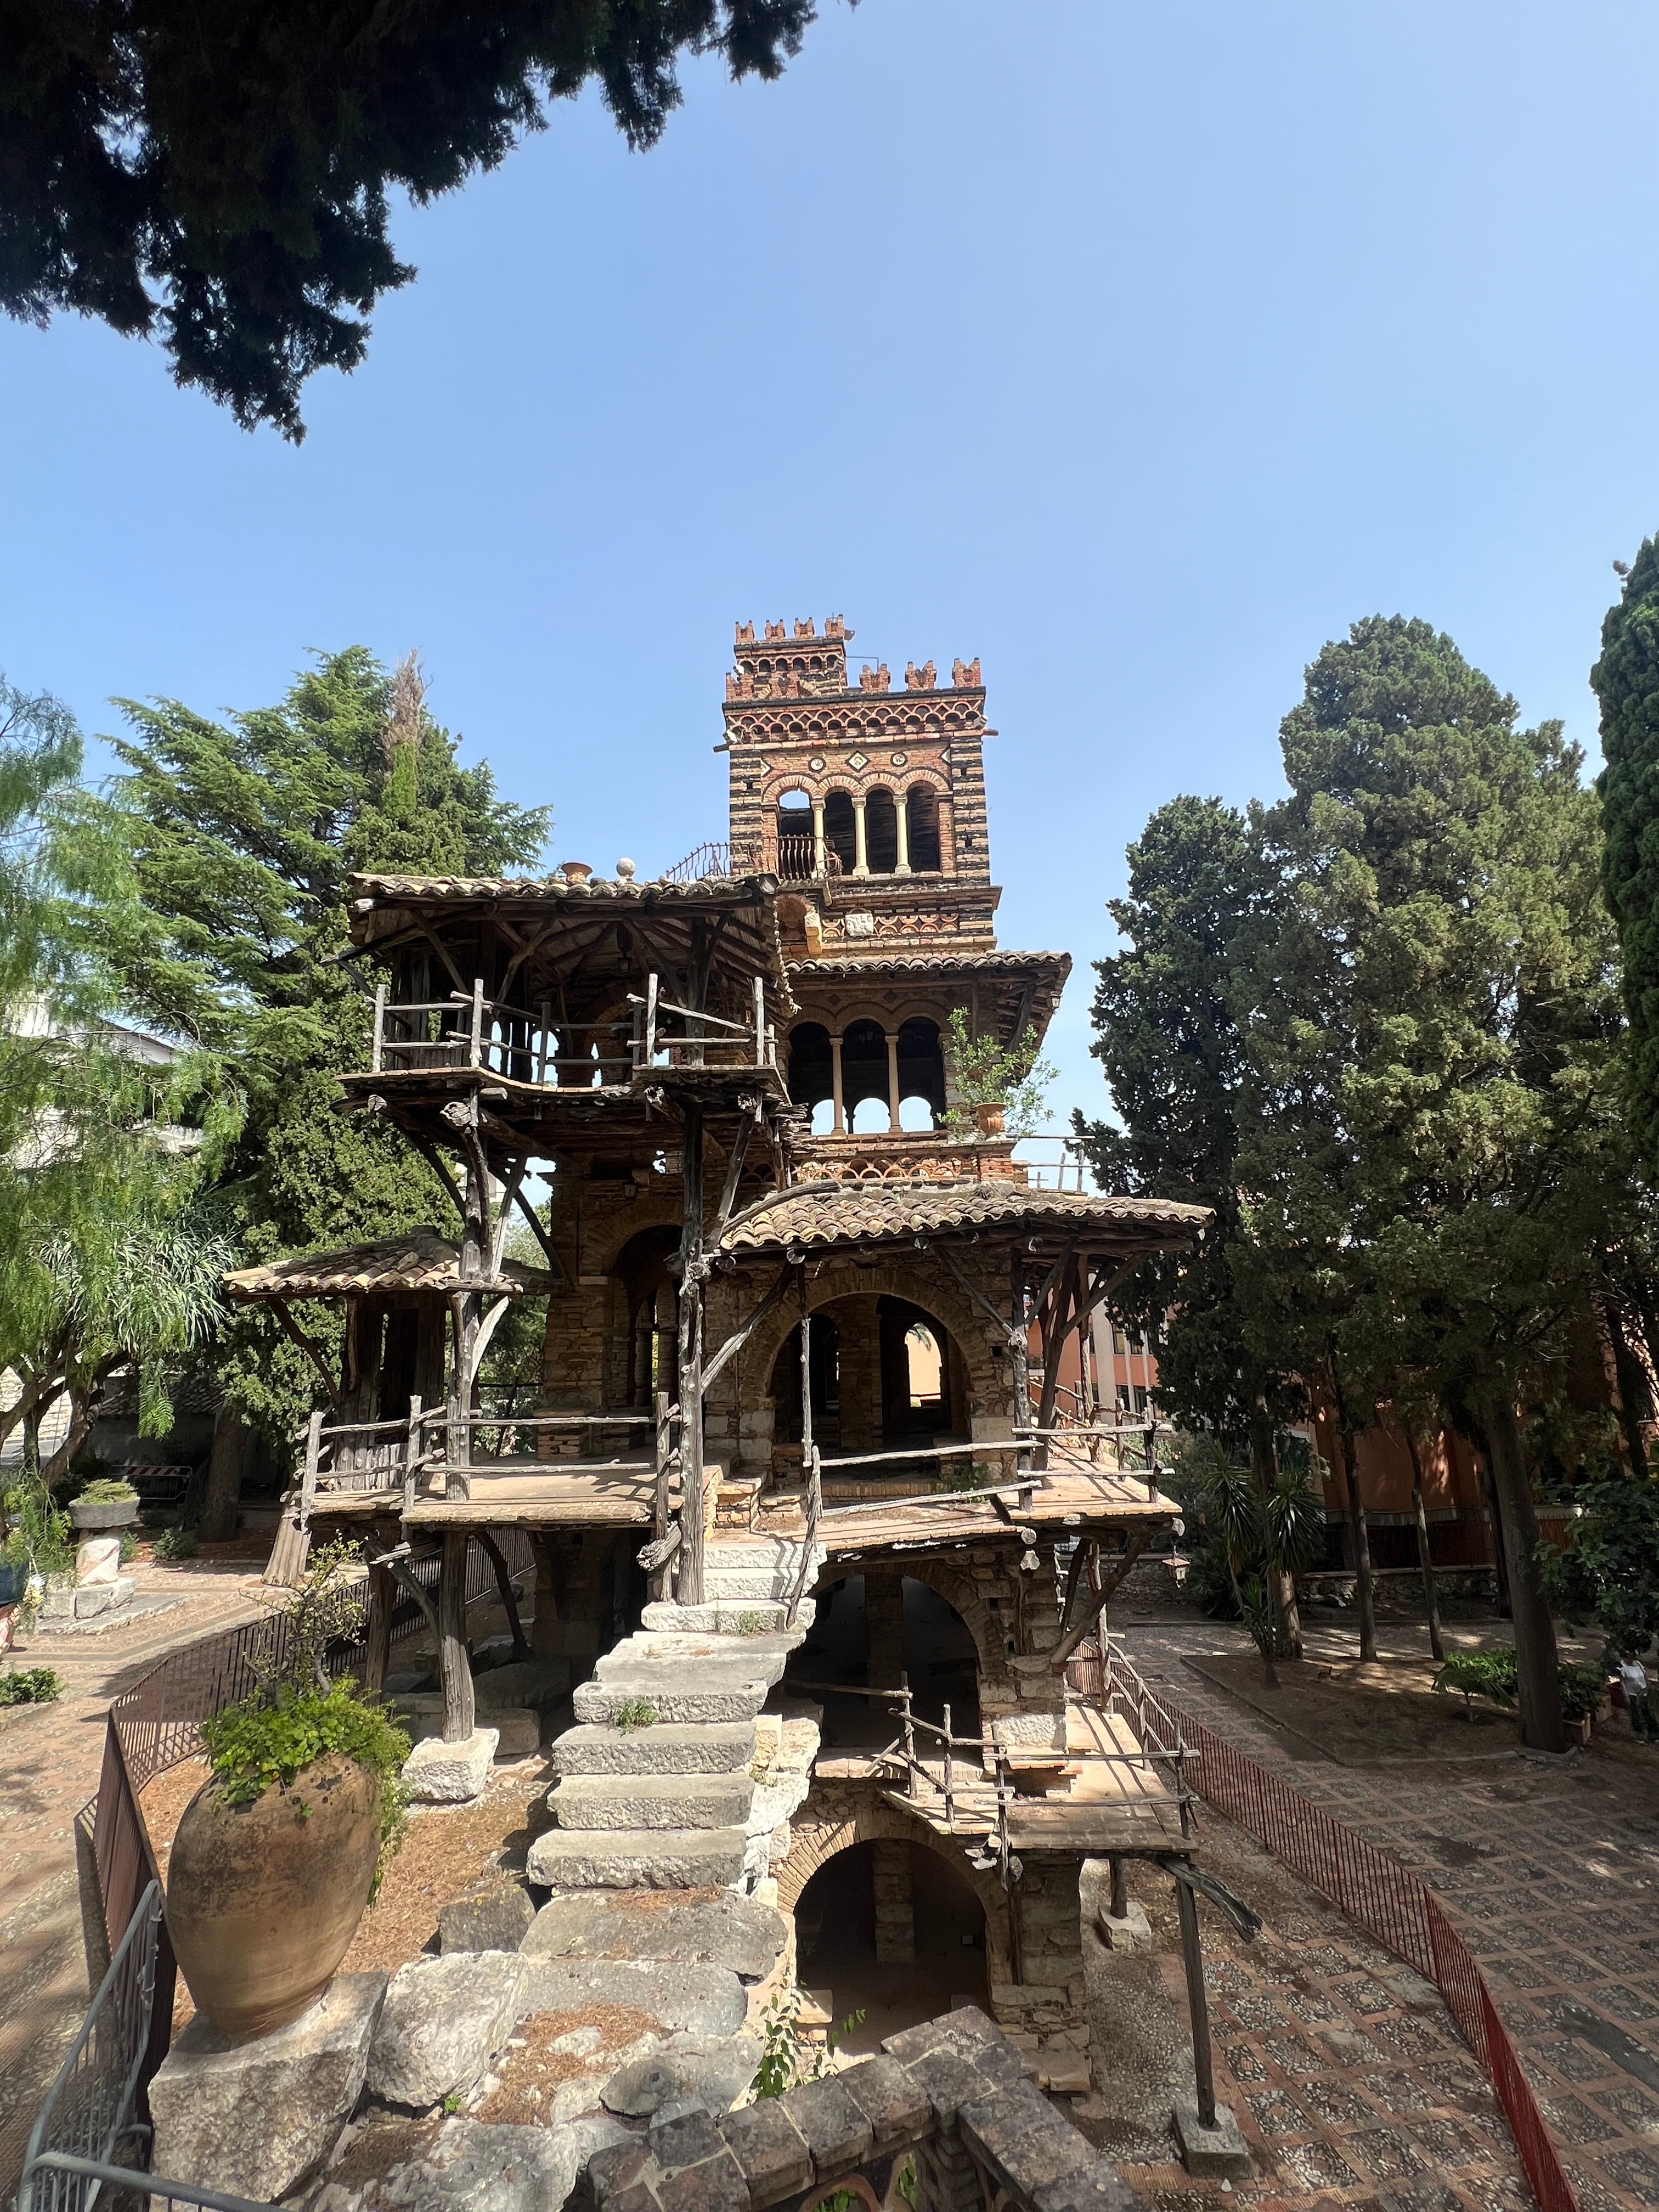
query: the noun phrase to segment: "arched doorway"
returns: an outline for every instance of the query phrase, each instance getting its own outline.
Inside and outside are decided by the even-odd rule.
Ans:
[[[943,1127],[946,1108],[944,1061],[940,1030],[938,1024],[927,1017],[913,1017],[902,1023],[898,1032],[897,1052],[901,1127],[924,1130]]]
[[[823,1706],[823,1740],[825,1746],[875,1749],[892,1741],[899,1723],[890,1704],[866,1692],[898,1689],[902,1679],[910,1686],[915,1716],[942,1727],[947,1706],[953,1736],[976,1737],[981,1733],[979,1694],[981,1651],[972,1627],[951,1602],[927,1582],[901,1573],[892,1562],[870,1562],[866,1571],[854,1570],[818,1584],[813,1626],[787,1662],[783,1688],[816,1699]]]
[[[638,1231],[623,1247],[611,1272],[618,1290],[617,1326],[620,1341],[612,1347],[613,1371],[609,1395],[614,1407],[649,1408],[654,1390],[676,1389],[678,1285],[668,1268],[669,1258],[678,1253],[683,1231],[677,1226],[658,1224]]]
[[[871,874],[891,874],[896,871],[897,860],[897,813],[893,793],[879,786],[868,792],[866,803],[866,843],[867,863]]]
[[[842,789],[828,793],[824,804],[824,832],[826,845],[836,855],[843,873],[850,876],[856,863],[856,837],[854,806],[850,794]]]
[[[987,1915],[963,1865],[924,1844],[900,1838],[882,1838],[853,1843],[826,1858],[807,1881],[795,1904],[799,1980],[822,1996],[836,2021],[861,2008],[866,2017],[845,2034],[843,2046],[852,2051],[874,2051],[884,2038],[965,2003],[989,2008]]]

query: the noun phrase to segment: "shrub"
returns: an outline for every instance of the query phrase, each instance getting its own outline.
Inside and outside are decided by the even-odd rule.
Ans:
[[[1463,1695],[1467,1711],[1472,1719],[1472,1698],[1480,1695],[1500,1707],[1513,1707],[1517,1698],[1517,1663],[1514,1650],[1502,1646],[1449,1654],[1435,1675],[1431,1687],[1437,1692],[1457,1692]]]
[[[620,1732],[650,1727],[656,1723],[657,1717],[655,1708],[647,1701],[641,1699],[629,1699],[620,1705],[614,1714],[612,1725]]]
[[[195,1556],[198,1549],[198,1538],[195,1532],[178,1526],[172,1526],[163,1530],[156,1538],[153,1549],[153,1556],[158,1560],[173,1562],[185,1560]]]
[[[1573,1722],[1593,1716],[1600,1709],[1607,1687],[1606,1669],[1599,1666],[1563,1663],[1558,1667],[1558,1684],[1564,1717]]]
[[[289,1789],[301,1771],[317,1759],[332,1754],[349,1759],[379,1778],[381,1796],[381,1842],[371,1900],[403,1836],[408,1798],[399,1776],[411,1748],[408,1735],[392,1723],[389,1708],[359,1698],[349,1680],[325,1690],[283,1684],[272,1694],[263,1692],[203,1722],[203,1732],[213,1773],[231,1805],[251,1804],[275,1784]],[[295,1797],[295,1818],[308,1818],[309,1807]]]
[[[0,1706],[53,1702],[61,1695],[63,1686],[60,1679],[52,1668],[43,1667],[27,1670],[9,1669],[0,1674]]]
[[[84,1504],[110,1504],[137,1502],[138,1492],[133,1485],[124,1480],[113,1478],[99,1478],[87,1483],[77,1493],[73,1502]]]

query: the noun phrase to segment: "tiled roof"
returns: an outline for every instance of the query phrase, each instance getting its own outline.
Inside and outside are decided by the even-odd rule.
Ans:
[[[1046,966],[1068,975],[1073,962],[1070,953],[1047,951],[1030,951],[996,950],[970,953],[951,952],[908,953],[891,951],[892,940],[863,939],[848,942],[846,957],[788,961],[792,974],[803,978],[836,978],[844,974],[849,960],[873,961],[896,972],[946,975],[999,973],[1018,975],[1034,967]]]
[[[1097,1246],[1114,1243],[1150,1252],[1192,1243],[1212,1218],[1208,1208],[1171,1201],[1042,1190],[1000,1182],[906,1187],[887,1183],[849,1188],[826,1185],[798,1186],[739,1216],[720,1239],[721,1249],[732,1253],[796,1246],[812,1249],[996,1227],[1074,1235]]]
[[[425,1226],[399,1235],[333,1251],[299,1256],[230,1273],[222,1279],[228,1295],[234,1300],[307,1297],[340,1297],[360,1293],[386,1293],[414,1289],[450,1292],[465,1287],[510,1295],[544,1295],[559,1285],[550,1271],[506,1261],[498,1277],[463,1285],[457,1246]]]
[[[497,878],[359,874],[349,878],[353,896],[377,899],[459,902],[481,899],[524,900],[541,902],[580,904],[593,901],[693,907],[714,903],[740,904],[775,894],[778,887],[775,877],[760,874],[735,878],[703,878],[684,883],[593,878],[585,881],[567,880],[563,877]]]

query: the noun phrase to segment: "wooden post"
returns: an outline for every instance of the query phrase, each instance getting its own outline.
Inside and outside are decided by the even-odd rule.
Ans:
[[[902,1699],[902,1715],[906,1756],[906,1795],[912,1797],[915,1795],[915,1771],[916,1767],[915,1741],[911,1696],[907,1673],[901,1672],[900,1683]]]
[[[378,1698],[382,1693],[388,1668],[392,1638],[392,1616],[396,1600],[396,1582],[389,1568],[371,1564],[368,1573],[367,1647],[362,1687],[367,1697]]]
[[[403,1486],[404,1511],[406,1516],[414,1506],[418,1477],[418,1462],[422,1455],[422,1400],[417,1393],[410,1396],[406,1425]]]
[[[755,1060],[757,1066],[765,1066],[766,1029],[764,988],[762,977],[757,975],[753,979],[753,999],[755,1046]]]
[[[1011,1261],[1011,1316],[1010,1359],[1013,1392],[1013,1427],[1016,1432],[1030,1427],[1028,1352],[1025,1313],[1024,1256],[1016,1249]],[[1017,1443],[1015,1464],[1017,1473],[1023,1474],[1029,1471],[1030,1463],[1029,1448],[1024,1443]]]
[[[653,971],[647,977],[644,1046],[644,1066],[648,1069],[654,1064],[656,1051],[657,1004],[659,991],[659,977]]]
[[[465,1635],[465,1577],[469,1530],[452,1526],[443,1531],[439,1597],[439,1669],[444,1704],[443,1741],[452,1743],[470,1740],[475,1727],[473,1686]]]
[[[372,1060],[372,1072],[377,1073],[381,1071],[382,1064],[386,1001],[386,987],[383,981],[376,987]]]
[[[551,1027],[551,1009],[550,1002],[543,1001],[539,1008],[538,1048],[535,1080],[538,1085],[544,1085],[548,1080],[549,1047]]]
[[[669,1395],[660,1389],[653,1393],[655,1489],[653,1511],[653,1540],[661,1542],[669,1533],[672,1435]],[[653,1597],[661,1601],[672,1595],[672,1561],[665,1561],[654,1577]]]
[[[1192,2029],[1199,2118],[1201,2127],[1212,2130],[1217,2124],[1206,1997],[1194,1893],[1189,1885],[1176,1876],[1175,1885]]]
[[[943,1708],[944,1749],[944,1795],[947,1828],[954,1826],[953,1800],[954,1770],[951,1706],[947,1702]]]
[[[1121,1921],[1127,1917],[1128,1901],[1124,1860],[1121,1854],[1113,1854],[1109,1860],[1110,1881],[1110,1897],[1109,1910],[1112,1917]]]
[[[702,1382],[703,1116],[702,1104],[688,1102],[683,1108],[682,1138],[683,1223],[678,1344],[678,1394],[680,1408],[681,1530],[678,1594],[681,1604],[699,1605],[703,1601],[702,1389]]]
[[[475,978],[473,988],[471,1024],[469,1065],[474,1067],[481,1066],[483,1057],[483,983],[482,977]]]
[[[323,1410],[318,1407],[311,1413],[307,1426],[306,1452],[301,1492],[301,1528],[307,1532],[317,1487],[324,1417]]]
[[[527,1659],[532,1656],[530,1645],[524,1633],[511,1574],[499,1545],[490,1532],[481,1528],[473,1533],[491,1561],[513,1644],[514,1661]]]

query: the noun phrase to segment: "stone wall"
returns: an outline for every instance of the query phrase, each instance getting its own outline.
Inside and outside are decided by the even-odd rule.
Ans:
[[[598,2212],[811,2212],[837,2191],[878,2212],[905,2165],[914,2162],[916,2212],[1132,2212],[1139,2202],[1113,2167],[1030,2081],[1021,2052],[975,2008],[965,2008],[886,2039],[881,2056],[721,2117],[676,2106],[653,2123],[646,2135],[598,2150],[589,2162],[579,2202]]]

